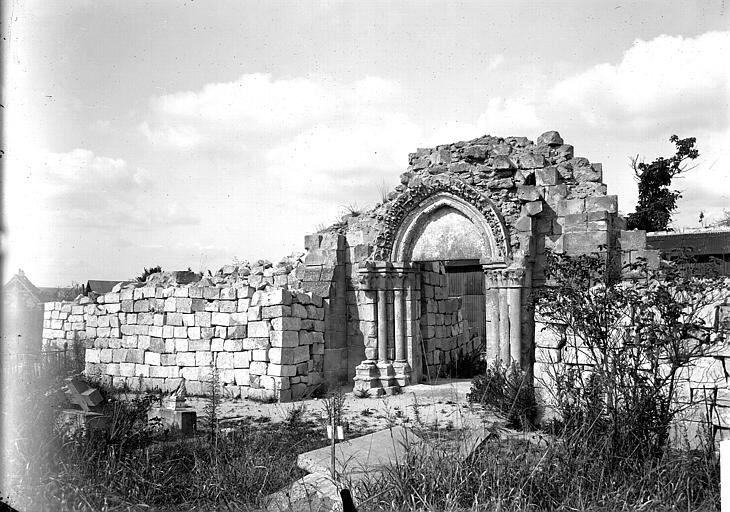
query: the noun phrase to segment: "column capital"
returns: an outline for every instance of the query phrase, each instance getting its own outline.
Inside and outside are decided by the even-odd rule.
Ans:
[[[360,290],[402,289],[406,289],[406,278],[417,271],[413,263],[397,262],[376,261],[361,263],[358,269],[358,282]]]
[[[485,274],[486,288],[520,288],[525,286],[524,280],[526,273],[526,269],[521,267],[503,267],[501,268],[489,267],[485,265],[483,268]]]

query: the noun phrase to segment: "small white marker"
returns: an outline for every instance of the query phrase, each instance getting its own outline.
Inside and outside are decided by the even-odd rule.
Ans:
[[[339,424],[336,428],[336,439],[339,440],[344,440],[344,431],[342,426]],[[328,425],[327,428],[327,437],[328,439],[332,439],[332,435],[333,429],[332,425]]]

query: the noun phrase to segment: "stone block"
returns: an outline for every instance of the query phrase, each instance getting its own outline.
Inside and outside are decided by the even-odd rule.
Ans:
[[[534,169],[543,168],[547,164],[545,159],[543,155],[532,153],[527,153],[519,157],[519,167],[522,169]]]
[[[260,305],[263,306],[288,305],[292,304],[292,298],[291,294],[288,290],[282,289],[275,289],[271,290],[268,290],[261,295],[261,300]]]
[[[267,371],[268,363],[261,361],[251,361],[249,368],[249,373],[252,375],[266,375]]]
[[[230,369],[234,368],[233,353],[229,352],[218,352],[216,358],[216,364],[217,368],[225,368]]]
[[[251,306],[250,306],[247,312],[247,317],[249,322],[254,321],[258,321],[262,319],[261,310],[261,306],[257,305],[253,305]]]
[[[213,353],[209,351],[196,351],[195,354],[196,365],[200,367],[207,366],[211,366],[213,363]]]
[[[618,196],[614,195],[606,195],[608,196],[590,197],[585,198],[585,212],[600,211],[605,211],[614,214],[618,212]]]
[[[176,306],[176,311],[180,313],[192,313],[192,299],[188,298],[175,298]]]
[[[625,230],[620,232],[620,243],[622,251],[627,251],[642,250],[646,248],[646,232],[641,230],[635,230],[629,231]]]
[[[543,201],[538,200],[538,201],[527,202],[524,206],[524,211],[527,216],[535,216],[543,212]]]
[[[271,346],[274,347],[284,348],[295,347],[299,345],[299,331],[271,331],[271,336],[270,338]]]
[[[554,186],[559,184],[561,176],[556,167],[552,166],[542,169],[535,169],[535,182],[538,187],[543,186]]]
[[[236,325],[238,326],[228,327],[227,330],[227,337],[233,339],[242,339],[247,337],[247,325]]]
[[[291,316],[291,307],[289,306],[275,305],[277,306],[262,306],[262,317],[265,319],[269,319],[278,317]]]
[[[161,365],[170,366],[177,366],[177,354],[169,353],[165,353],[161,354],[160,359]]]
[[[522,201],[527,202],[536,201],[540,199],[540,190],[536,186],[528,185],[517,186],[517,198]]]
[[[231,325],[231,313],[226,313],[215,312],[211,314],[211,325],[216,326],[226,326],[226,327]]]
[[[127,377],[133,377],[135,373],[135,368],[136,364],[128,362],[119,363],[120,376]]]
[[[248,322],[248,318],[245,312],[230,313],[230,322],[231,326],[246,325]]]
[[[211,348],[211,341],[203,339],[197,339],[193,340],[189,340],[189,351],[209,351]]]
[[[238,339],[228,339],[224,341],[224,351],[230,352],[234,352],[243,350],[243,345],[242,340]]]
[[[268,351],[269,350],[262,349],[258,350],[255,350],[251,351],[251,357],[252,361],[269,362]]]
[[[212,313],[203,311],[198,311],[194,313],[195,325],[202,327],[209,327],[212,325],[211,320],[212,322]]]
[[[587,221],[586,214],[582,213],[580,214],[571,214],[565,215],[562,219],[562,230],[564,233],[585,232],[587,229],[586,225]]]
[[[573,171],[574,179],[578,182],[602,182],[602,164],[597,163],[589,166],[584,166],[574,167]]]
[[[220,289],[216,287],[207,286],[203,288],[203,298],[207,300],[216,300],[220,298]]]
[[[271,321],[271,326],[274,330],[278,331],[289,330],[299,330],[301,327],[301,318],[297,317],[280,317],[278,318],[273,318]]]
[[[248,336],[255,338],[264,338],[269,337],[270,330],[270,326],[268,321],[256,321],[248,323]]]
[[[609,244],[609,238],[608,233],[604,231],[599,232],[567,233],[563,235],[564,252],[570,255],[576,255],[596,253],[601,251],[601,245],[604,251]]]
[[[516,169],[516,165],[514,163],[509,157],[502,155],[496,155],[493,160],[493,168],[496,169],[506,170],[509,169]]]
[[[242,368],[235,368],[234,371],[234,375],[235,383],[240,386],[250,386],[250,374],[248,369]]]
[[[225,313],[236,313],[238,305],[237,306],[237,301],[233,300],[220,300],[218,303],[218,311]]]
[[[195,357],[195,352],[179,352],[175,354],[176,365],[181,366],[196,366]]]
[[[182,319],[182,314],[175,312],[170,312],[165,314],[165,324],[172,326],[183,326]]]
[[[284,377],[287,376],[291,377],[296,376],[297,372],[297,366],[288,364],[282,365],[271,363],[269,363],[267,371],[264,373],[259,374],[262,375],[266,374],[270,376]]]
[[[147,351],[144,355],[144,360],[145,364],[150,365],[159,366],[160,364],[160,353],[156,352],[151,352]]]
[[[271,342],[269,338],[252,338],[250,337],[242,340],[242,344],[243,350],[267,349],[271,346]]]
[[[247,351],[233,352],[233,362],[234,368],[249,368],[251,360],[251,355],[252,351],[246,350]]]
[[[562,217],[568,215],[581,214],[585,212],[585,199],[579,198],[581,199],[565,199],[558,202],[557,214]]]

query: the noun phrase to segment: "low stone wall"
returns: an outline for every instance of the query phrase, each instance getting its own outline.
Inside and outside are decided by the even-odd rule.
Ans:
[[[98,375],[115,387],[127,386],[133,389],[157,389],[171,392],[185,377],[187,390],[192,394],[208,394],[213,369],[217,369],[219,382],[227,396],[266,400],[276,398],[282,401],[296,400],[313,391],[322,381],[325,320],[323,301],[318,295],[271,287],[257,291],[252,286],[147,286],[125,289],[94,298],[82,297],[72,303],[46,303],[44,344],[57,344],[60,340],[83,339],[86,345],[86,373]]]

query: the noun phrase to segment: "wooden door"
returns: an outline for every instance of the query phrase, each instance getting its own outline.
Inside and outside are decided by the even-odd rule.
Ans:
[[[486,335],[486,318],[484,284],[484,273],[481,265],[468,264],[448,263],[446,269],[448,280],[448,293],[450,297],[462,297],[462,315],[467,321],[472,333],[477,333],[483,341]]]

